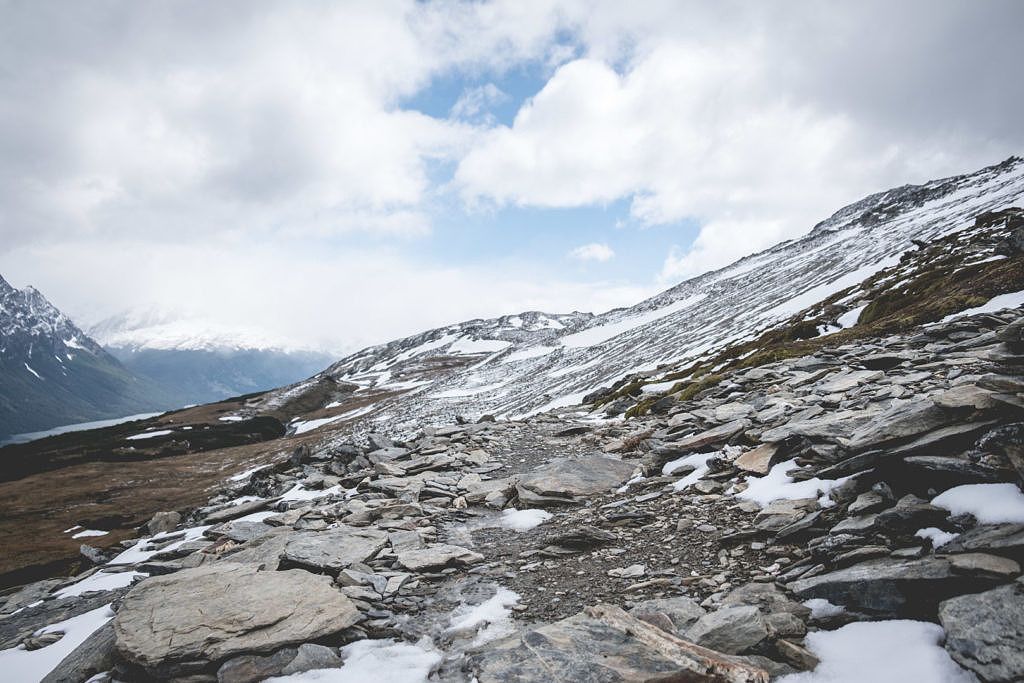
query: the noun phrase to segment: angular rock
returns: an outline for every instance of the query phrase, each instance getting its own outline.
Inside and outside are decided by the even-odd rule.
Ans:
[[[702,646],[728,654],[740,654],[749,650],[763,641],[769,634],[768,627],[763,616],[757,606],[739,605],[722,608],[701,617],[687,630],[685,638]]]
[[[388,539],[387,533],[376,529],[362,528],[341,525],[324,531],[297,533],[291,536],[284,547],[282,557],[283,561],[332,573],[336,573],[354,563],[364,563],[371,559],[387,545]]]
[[[665,617],[673,635],[683,638],[686,631],[707,612],[692,599],[684,596],[680,597],[653,599],[644,601],[639,603],[628,611],[631,615],[654,625],[659,626],[655,621],[659,615]]]
[[[582,497],[606,492],[621,485],[631,477],[635,468],[633,464],[605,456],[592,455],[576,459],[559,459],[521,476],[516,487],[520,499],[524,504],[541,506],[579,502]]]
[[[216,524],[236,519],[265,509],[280,500],[276,498],[274,499],[261,499],[227,507],[208,514],[203,521],[207,524]]]
[[[884,616],[934,619],[939,602],[955,595],[987,589],[1020,573],[1020,566],[1011,560],[981,553],[945,557],[931,556],[918,559],[887,558],[872,560],[834,571],[791,582],[788,587],[801,599],[822,598],[858,611]]]
[[[738,468],[744,471],[762,475],[767,474],[773,464],[773,460],[780,449],[779,444],[765,443],[756,448],[746,452],[739,456],[733,463]]]
[[[468,657],[468,668],[480,683],[504,683],[508,681],[555,681],[566,683],[683,681],[725,683],[768,683],[768,673],[741,660],[687,642],[627,614],[618,607],[599,605],[568,618],[530,630],[520,636],[494,642]]]
[[[945,648],[958,663],[975,673],[982,681],[1006,683],[1024,680],[1024,583],[1017,582],[981,593],[958,596],[945,601],[939,606],[939,619],[946,632]]]
[[[961,534],[955,539],[941,548],[943,553],[983,552],[1008,557],[1020,563],[1024,562],[1024,524],[1002,524],[1000,525],[980,525]]]
[[[150,535],[172,531],[177,527],[181,520],[181,514],[175,511],[158,512],[151,518],[147,524],[147,530]]]
[[[484,561],[482,555],[460,546],[444,544],[434,544],[424,548],[404,550],[397,553],[397,560],[400,565],[411,571],[423,572],[437,570],[452,566],[466,566]]]
[[[301,570],[261,571],[250,565],[222,563],[182,571],[172,575],[149,578],[133,588],[125,598],[114,620],[117,650],[128,663],[142,668],[151,676],[166,677],[193,672],[210,662],[215,663],[243,653],[268,653],[290,645],[317,639],[346,629],[359,619],[358,611],[351,601],[333,587],[329,577],[315,575]]]
[[[923,398],[898,405],[873,417],[863,426],[853,433],[847,444],[851,451],[860,451],[881,446],[898,440],[907,439],[947,426],[957,421],[953,414],[938,407],[928,398]]]

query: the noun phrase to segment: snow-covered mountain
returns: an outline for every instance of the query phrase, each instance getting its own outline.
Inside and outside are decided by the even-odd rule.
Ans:
[[[320,411],[306,412],[298,427],[339,422],[358,415],[373,419],[379,427],[400,432],[403,426],[460,414],[473,419],[483,414],[517,416],[579,403],[588,392],[639,375],[655,390],[673,384],[670,376],[660,388],[658,381],[667,371],[710,358],[725,348],[758,337],[822,301],[899,263],[901,254],[914,247],[914,240],[927,241],[971,227],[980,214],[1024,203],[1024,159],[1014,157],[974,173],[880,192],[846,207],[812,228],[805,237],[778,245],[719,270],[688,280],[637,305],[597,315],[575,314],[560,316],[530,313],[448,326],[355,353],[307,381],[272,392],[253,406],[253,410],[285,404],[304,394],[318,391]],[[829,308],[830,319],[820,332],[856,323],[858,302],[853,294]]]
[[[36,288],[15,289],[0,276],[0,435],[31,431],[67,424],[173,407],[173,401],[150,381],[138,377],[124,367],[55,307]]]
[[[87,328],[89,334],[130,370],[157,382],[182,404],[203,403],[264,390],[293,382],[325,368],[336,357],[298,342],[270,336],[257,328],[229,325],[171,310],[151,308],[129,311],[107,318]]]

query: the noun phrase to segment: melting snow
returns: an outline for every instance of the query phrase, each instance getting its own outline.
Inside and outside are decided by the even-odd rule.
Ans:
[[[711,453],[701,453],[689,455],[666,463],[663,467],[662,475],[670,475],[675,471],[685,466],[693,466],[695,469],[677,482],[672,487],[677,491],[681,491],[685,489],[696,482],[707,473],[708,469],[707,461],[713,457],[717,456],[718,452]]]
[[[811,610],[811,617],[815,619],[820,619],[839,615],[845,612],[845,607],[839,605],[835,605],[826,599],[818,598],[806,600],[803,604]]]
[[[527,509],[521,510],[511,509],[507,509],[502,512],[501,522],[501,526],[520,532],[526,531],[540,525],[552,517],[552,513],[539,509]]]
[[[930,540],[933,548],[938,548],[947,544],[959,536],[959,533],[954,533],[946,532],[935,527],[928,527],[917,531],[914,535],[917,537]]]
[[[259,465],[228,478],[228,481],[232,481],[234,482],[246,480],[255,473],[270,466],[271,465]]]
[[[932,500],[933,505],[949,510],[953,514],[971,513],[981,524],[1014,523],[1024,523],[1024,494],[1013,483],[997,483],[993,484],[972,484],[959,486],[949,489]]]
[[[39,681],[52,671],[61,661],[97,630],[114,616],[109,604],[99,608],[43,628],[34,633],[38,635],[54,632],[63,632],[65,636],[55,643],[37,650],[27,651],[22,646],[0,651],[0,667],[6,681]]]
[[[164,541],[183,532],[180,531],[166,532],[150,537],[141,539],[135,544],[121,553],[107,564],[112,565],[136,564],[147,560],[159,553],[173,550],[187,543],[202,538],[204,532],[212,525],[206,525],[185,529],[183,537],[163,547],[157,548],[150,545],[152,541],[159,542]]]
[[[71,537],[74,539],[89,537],[97,537],[106,535],[110,532],[101,530],[88,529],[76,533]]]
[[[442,660],[442,654],[435,649],[429,639],[423,639],[415,645],[388,639],[377,640],[359,640],[340,649],[345,662],[341,668],[313,670],[289,676],[269,678],[266,683],[286,681],[290,683],[363,683],[370,681],[378,681],[390,683],[425,683],[430,674]]]
[[[167,435],[173,433],[173,430],[167,429],[165,430],[159,430],[148,432],[146,432],[126,437],[126,440],[140,440],[152,438]]]
[[[149,574],[132,571],[122,572],[105,572],[101,571],[87,577],[82,580],[55,592],[55,596],[59,598],[78,596],[90,591],[109,591],[130,585],[136,577],[147,577]]]
[[[31,367],[26,363],[24,363],[24,367],[33,375],[38,379],[43,380],[43,377],[38,373]]]
[[[986,303],[978,307],[968,309],[947,316],[942,319],[940,323],[946,322],[958,317],[984,313],[989,313],[998,311],[1007,308],[1016,308],[1024,305],[1024,291],[1018,291],[997,296],[991,299]]]
[[[958,666],[941,645],[944,638],[944,631],[938,624],[908,620],[851,623],[834,631],[820,631],[809,633],[806,639],[807,646],[821,661],[814,671],[784,676],[778,679],[779,683],[861,683],[866,680],[875,683],[906,683],[910,681],[927,681],[931,683],[976,683],[975,677]]]
[[[484,602],[476,606],[464,605],[457,610],[446,632],[451,635],[467,635],[476,633],[471,646],[475,647],[512,634],[515,630],[511,618],[511,607],[519,601],[520,595],[505,588],[498,588],[496,594]]]
[[[795,500],[809,498],[817,498],[821,507],[828,507],[834,504],[826,495],[847,479],[823,480],[816,477],[802,481],[797,481],[786,475],[787,471],[796,468],[796,458],[776,465],[763,477],[747,477],[748,488],[735,495],[739,498],[755,502],[764,507],[777,500]]]

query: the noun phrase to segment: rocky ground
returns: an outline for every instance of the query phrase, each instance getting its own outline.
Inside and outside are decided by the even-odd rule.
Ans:
[[[0,663],[10,680],[213,680],[470,681],[769,681],[812,670],[824,680],[877,680],[881,670],[906,680],[1015,681],[1024,679],[1024,390],[1024,319],[1020,309],[953,319],[904,334],[827,346],[811,355],[729,372],[686,401],[670,394],[652,403],[646,415],[627,420],[575,408],[524,420],[424,426],[415,437],[399,442],[383,434],[325,448],[302,446],[271,466],[234,476],[204,508],[159,513],[137,539],[107,551],[86,548],[96,567],[82,576],[38,582],[7,591],[0,602]]]

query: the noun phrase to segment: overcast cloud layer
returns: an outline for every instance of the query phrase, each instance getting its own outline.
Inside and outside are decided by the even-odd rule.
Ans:
[[[526,308],[599,310],[629,304],[667,285],[807,231],[834,210],[875,190],[976,169],[1024,151],[1024,82],[1019,72],[1024,3],[1004,2],[594,2],[422,3],[246,2],[0,2],[0,272],[16,284],[32,283],[86,323],[130,307],[173,306],[198,316],[263,326],[271,334],[341,350],[469,317],[515,312]],[[629,254],[576,225],[572,250],[494,257],[426,248],[443,242],[452,224],[507,213],[516,238],[529,243],[531,211],[568,211],[620,202],[628,207],[622,228],[637,245],[672,230],[680,239],[630,277],[606,269],[629,266]],[[457,89],[449,109],[431,112],[416,103],[445,85]],[[530,92],[509,94],[526,73],[535,74]],[[504,120],[495,112],[510,105],[515,115]],[[696,238],[677,227],[697,222]]]

